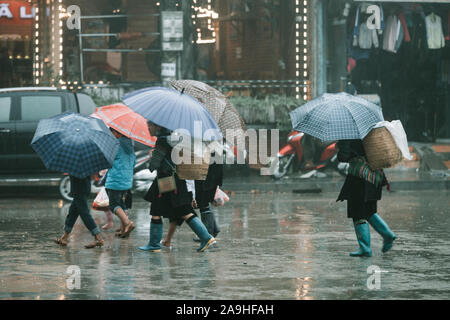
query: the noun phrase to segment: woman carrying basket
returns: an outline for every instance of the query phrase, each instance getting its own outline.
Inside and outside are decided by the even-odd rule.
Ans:
[[[370,233],[369,224],[383,237],[384,241],[382,252],[386,252],[390,250],[396,237],[384,220],[377,214],[377,201],[381,199],[382,187],[388,183],[382,170],[371,170],[367,163],[365,151],[361,140],[340,140],[337,145],[339,149],[338,156],[339,162],[350,162],[349,171],[338,198],[336,201],[342,201],[347,200],[347,212],[348,218],[352,218],[357,238],[359,245],[359,249],[355,252],[351,252],[349,256],[364,256],[369,257],[373,254],[370,245]]]
[[[214,200],[218,187],[222,186],[223,176],[223,164],[213,163],[208,168],[206,180],[197,180],[193,181],[195,186],[195,193],[193,207],[200,210],[201,220],[210,234],[212,234],[215,239],[221,230],[218,225],[213,211],[210,205]],[[161,242],[164,248],[171,249],[172,247],[171,243],[173,235],[174,235],[177,227],[181,225],[183,221],[172,221],[169,226],[165,239]],[[194,241],[201,242],[200,238],[194,238]],[[214,158],[214,154],[210,157]]]
[[[205,226],[202,222],[196,215],[192,205],[193,201],[193,192],[189,191],[186,181],[179,179],[175,172],[175,166],[171,158],[172,147],[169,142],[171,132],[167,129],[156,125],[150,122],[149,125],[150,134],[158,138],[150,160],[149,169],[152,171],[157,170],[157,177],[151,186],[144,199],[151,202],[150,215],[151,213],[150,234],[149,244],[138,248],[145,251],[158,252],[161,250],[161,242],[163,230],[163,226],[161,217],[169,218],[170,222],[178,222],[180,225],[184,220],[194,232],[201,240],[200,247],[196,250],[201,253],[216,242],[213,236],[209,234]]]

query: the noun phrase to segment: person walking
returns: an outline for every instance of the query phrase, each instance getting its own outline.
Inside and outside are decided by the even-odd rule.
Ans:
[[[199,209],[201,216],[201,220],[211,235],[216,238],[220,231],[220,229],[218,225],[213,211],[210,205],[213,201],[218,187],[222,186],[223,176],[223,165],[221,164],[214,163],[209,166],[206,180],[195,180],[195,192],[193,206],[195,209]],[[161,241],[162,246],[168,249],[172,249],[171,242],[177,227],[181,225],[183,221],[175,220],[176,221],[171,221],[165,239]],[[198,238],[194,238],[194,241],[198,242],[202,241]],[[214,159],[214,153],[210,156]]]
[[[124,200],[124,197],[129,189],[131,189],[133,181],[133,171],[136,161],[132,140],[126,137],[112,128],[109,129],[119,141],[120,145],[113,164],[106,174],[105,190],[106,190],[109,200],[109,208],[120,220],[121,223],[120,230],[115,234],[122,238],[126,238],[134,229],[134,223],[128,217],[127,212],[126,214],[127,207]]]
[[[84,224],[94,237],[94,241],[84,247],[86,248],[103,247],[104,242],[100,234],[100,230],[90,213],[87,201],[89,195],[91,191],[91,180],[89,176],[82,179],[70,176],[71,192],[73,199],[69,209],[69,212],[65,220],[64,233],[61,237],[54,240],[56,243],[62,246],[67,246],[69,236],[78,217],[80,216]]]
[[[192,203],[194,198],[193,195],[193,190],[189,191],[186,180],[181,180],[175,173],[175,167],[171,157],[172,146],[169,141],[171,132],[167,129],[156,125],[150,122],[149,125],[150,135],[158,137],[155,148],[152,153],[149,168],[152,171],[157,170],[157,176],[144,198],[151,203],[150,213],[151,217],[150,230],[150,237],[147,245],[138,248],[145,251],[158,252],[161,250],[161,242],[163,230],[163,224],[162,217],[169,218],[170,224],[175,224],[174,232],[177,224],[180,225],[184,220],[201,241],[200,245],[197,251],[202,252],[216,242],[215,238],[210,234],[205,226],[195,213]]]
[[[353,220],[356,235],[359,245],[359,249],[354,252],[350,252],[350,256],[363,256],[368,257],[372,256],[372,250],[370,244],[370,231],[369,224],[382,236],[384,241],[382,249],[383,254],[391,249],[396,236],[390,229],[386,222],[381,218],[377,212],[377,201],[381,199],[382,191],[382,187],[388,183],[383,170],[371,170],[367,163],[366,157],[363,144],[361,140],[340,140],[337,145],[339,150],[337,155],[340,162],[350,162],[349,172],[338,197],[336,201],[342,201],[347,200],[347,216]]]
[[[218,225],[213,211],[210,204],[214,201],[214,198],[218,187],[222,186],[223,178],[223,164],[213,163],[209,166],[207,177],[205,181],[199,180],[195,180],[195,202],[200,212],[202,221],[205,225],[209,233],[215,237],[219,234],[220,230]],[[214,155],[211,157],[214,158]]]

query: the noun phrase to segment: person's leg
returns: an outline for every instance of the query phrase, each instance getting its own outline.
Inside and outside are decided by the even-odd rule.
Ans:
[[[129,235],[134,229],[134,222],[130,220],[125,212],[121,207],[117,207],[114,212],[119,218],[121,222],[121,230],[123,230],[120,235],[120,237],[124,238],[129,236]],[[123,225],[123,229],[122,228]]]
[[[161,246],[160,242],[162,237],[163,229],[163,225],[162,218],[159,216],[152,216],[150,226],[150,232],[148,245],[139,247],[140,250],[154,252],[160,252],[161,250]]]
[[[74,197],[74,198],[69,208],[69,211],[67,216],[66,216],[63,235],[59,238],[54,239],[54,241],[62,246],[66,246],[68,241],[68,238],[79,215],[77,207],[79,201],[78,197]]]
[[[106,224],[104,224],[101,228],[102,230],[106,230],[110,229],[114,226],[113,215],[113,214],[109,208],[107,209],[109,210],[105,211],[106,220]]]
[[[393,244],[393,241],[397,238],[396,236],[390,229],[386,222],[376,213],[375,212],[368,220],[369,224],[382,236],[384,241],[382,249],[383,254],[384,253],[388,251],[392,248]]]
[[[120,219],[121,225],[121,231],[117,235],[124,238],[128,236],[130,232],[134,229],[134,223],[128,217],[124,210],[125,206],[123,202],[123,195],[125,191],[117,190],[106,189],[109,199],[111,211]]]
[[[220,229],[217,224],[217,222],[215,218],[214,213],[209,204],[208,205],[201,207],[200,206],[201,219],[210,234],[214,237],[216,237],[220,231]]]
[[[177,221],[170,221],[169,227],[166,235],[165,239],[161,241],[161,244],[165,247],[170,249],[172,248],[171,243],[171,241],[176,230],[177,226]]]
[[[357,239],[357,240],[359,244],[359,248],[358,250],[354,252],[350,252],[350,256],[359,256],[359,257],[363,256],[368,257],[372,256],[372,251],[370,245],[370,231],[369,226],[367,220],[363,219],[353,219],[354,226]]]
[[[190,214],[183,216],[183,218],[194,232],[200,239],[201,241],[200,246],[197,250],[198,252],[202,252],[204,251],[210,246],[216,243],[215,239],[212,235],[208,233],[208,231],[205,226],[202,222],[195,214],[191,213]]]
[[[89,230],[94,237],[94,242],[89,244],[84,247],[89,248],[99,247],[103,246],[104,242],[100,234],[101,233],[100,229],[96,224],[91,214],[87,201],[87,196],[80,198],[80,200],[77,207],[79,212],[79,215],[87,229]]]
[[[115,229],[116,235],[119,235],[123,233],[122,227],[122,223],[121,226],[119,228]],[[124,211],[128,218],[129,216],[128,210],[129,209],[125,210]]]

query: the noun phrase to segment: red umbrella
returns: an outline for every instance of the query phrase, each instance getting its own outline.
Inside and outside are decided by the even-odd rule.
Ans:
[[[147,120],[143,117],[125,105],[120,103],[111,105],[105,106],[100,108],[96,108],[96,110],[92,116],[102,119],[106,125],[116,130],[122,134],[132,139],[148,146],[154,147],[155,145],[156,137],[151,136],[148,129]]]

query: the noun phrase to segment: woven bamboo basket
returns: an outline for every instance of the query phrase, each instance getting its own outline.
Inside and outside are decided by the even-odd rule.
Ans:
[[[380,127],[372,130],[363,140],[363,144],[369,165],[373,170],[393,167],[397,164],[402,161],[402,154],[400,150],[397,146],[391,134],[388,129],[384,127]]]
[[[210,159],[210,152],[205,150],[203,157],[198,156],[191,152],[191,160],[190,164],[183,163],[176,166],[176,171],[179,178],[183,180],[206,180],[208,172]]]

